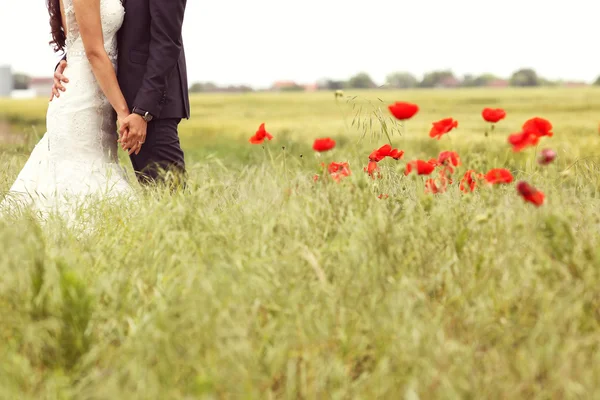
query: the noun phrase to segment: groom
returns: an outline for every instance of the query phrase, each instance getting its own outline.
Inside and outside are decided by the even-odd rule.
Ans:
[[[125,18],[118,35],[118,63],[117,76],[122,91],[131,111],[131,115],[121,122],[120,132],[121,136],[120,142],[123,149],[128,150],[133,167],[140,183],[147,184],[161,180],[161,171],[171,171],[182,178],[185,173],[184,153],[181,148],[178,133],[178,126],[182,118],[190,119],[190,112],[185,54],[182,39],[182,27],[187,0],[123,0],[125,11]],[[60,96],[60,91],[66,91],[61,82],[69,82],[63,74],[67,64],[66,55],[55,71],[54,77],[53,96]]]

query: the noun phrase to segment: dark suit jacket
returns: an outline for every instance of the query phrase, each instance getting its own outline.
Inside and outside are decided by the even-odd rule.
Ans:
[[[122,0],[125,8],[125,17],[123,25],[118,34],[118,64],[117,75],[119,84],[130,109],[137,107],[149,112],[156,119],[181,118],[190,118],[190,111],[186,63],[182,37],[182,27],[187,0]],[[63,59],[67,59],[66,54]]]
[[[190,113],[186,61],[182,38],[182,27],[187,0],[124,0],[125,12],[125,19],[122,27],[118,34],[118,79],[125,98],[131,110],[135,106],[147,111],[156,118],[190,118]]]

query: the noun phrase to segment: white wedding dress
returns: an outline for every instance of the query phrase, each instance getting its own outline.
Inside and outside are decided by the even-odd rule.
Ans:
[[[67,31],[66,46],[68,66],[65,73],[69,80],[65,85],[66,91],[50,102],[47,112],[47,132],[35,147],[6,197],[0,205],[0,213],[4,210],[30,206],[46,215],[55,212],[72,217],[78,208],[89,202],[116,196],[131,194],[133,190],[118,160],[116,114],[98,84],[84,50],[73,8],[73,0],[64,0]],[[101,0],[101,17],[105,48],[115,68],[117,59],[117,33],[124,19],[124,9],[120,0]]]

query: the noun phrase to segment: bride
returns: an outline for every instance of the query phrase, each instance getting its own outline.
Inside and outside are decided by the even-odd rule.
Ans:
[[[69,81],[67,90],[49,104],[46,120],[47,132],[35,147],[6,197],[0,205],[0,211],[8,209],[13,210],[21,206],[31,206],[44,214],[55,212],[69,215],[87,199],[111,197],[134,194],[133,188],[118,160],[118,148],[117,119],[121,124],[131,114],[128,105],[119,86],[115,70],[117,59],[117,32],[124,21],[124,9],[120,0],[49,0],[49,11],[59,29],[53,29],[53,43],[56,51],[66,49]],[[134,151],[139,151],[144,141],[139,141]]]

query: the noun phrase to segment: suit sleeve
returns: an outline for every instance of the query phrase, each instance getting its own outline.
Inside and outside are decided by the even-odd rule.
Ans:
[[[142,85],[137,95],[133,105],[147,111],[155,117],[159,116],[165,101],[168,78],[176,67],[183,47],[182,38],[182,28],[186,4],[187,0],[149,0],[150,4],[151,26],[150,25],[151,37],[146,72],[143,79]]]
[[[57,71],[56,70],[62,61],[66,61],[67,59],[67,55],[65,52],[65,55],[63,57],[55,67],[55,70],[53,71]]]

